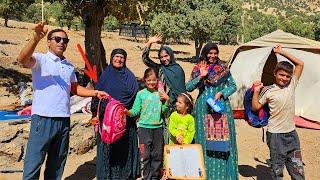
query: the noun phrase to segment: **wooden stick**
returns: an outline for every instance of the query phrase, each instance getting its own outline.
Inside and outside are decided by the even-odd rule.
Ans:
[[[42,21],[41,21],[43,24],[44,20],[44,1],[42,0]]]

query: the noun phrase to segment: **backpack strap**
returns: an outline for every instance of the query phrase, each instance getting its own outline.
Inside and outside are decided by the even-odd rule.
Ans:
[[[102,99],[103,99],[105,98],[101,98],[99,101],[97,109],[96,119],[97,117],[98,121],[95,127],[95,132],[99,132],[101,135],[100,124],[99,116],[100,112],[100,106]]]
[[[107,99],[110,100],[111,98],[111,96],[108,96],[104,97],[100,99],[98,104],[96,118],[97,116],[98,120],[96,127],[95,125],[95,131],[100,133],[101,134],[100,119],[99,120],[100,110],[100,106],[101,102],[103,99]]]
[[[110,100],[111,98],[110,94],[109,96],[103,97],[99,100],[98,106],[97,109],[97,115],[96,116],[99,120],[99,115],[100,111],[99,113],[100,108],[100,104],[103,99],[105,99]]]
[[[265,141],[265,131],[263,126],[262,128],[262,138],[263,144]]]
[[[97,109],[97,113],[96,116],[99,120],[99,114],[100,112],[99,113],[100,109],[99,111],[100,107],[100,106],[102,99],[103,99],[105,98],[101,98],[99,101]]]

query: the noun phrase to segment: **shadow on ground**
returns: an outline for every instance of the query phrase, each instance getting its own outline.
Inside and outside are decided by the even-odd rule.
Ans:
[[[181,58],[176,58],[175,57],[176,61],[188,62],[192,63],[196,63],[195,56],[191,57]],[[157,60],[159,61],[158,57],[153,56],[149,57],[154,60],[154,62],[158,63]]]
[[[240,165],[238,166],[240,175],[244,177],[252,177],[254,180],[256,176],[256,180],[265,180],[272,179],[271,174],[270,168],[268,166],[262,165],[258,165],[255,167],[254,167],[247,165]]]
[[[19,93],[19,89],[18,85],[20,81],[25,82],[31,82],[31,74],[25,74],[13,69],[9,68],[5,68],[1,66],[0,67],[0,77],[1,81],[0,83],[0,87],[5,87],[10,93],[17,94]]]
[[[192,63],[196,63],[196,57],[194,56],[190,57],[184,58],[176,58],[177,61],[188,62]]]
[[[137,37],[139,38],[130,37],[121,37],[120,35],[120,39],[126,40],[131,42],[142,43],[146,43],[147,39],[146,41],[146,38]]]
[[[17,45],[17,43],[14,43],[7,40],[0,40],[0,44],[5,45],[9,45],[7,44],[13,45]]]
[[[190,52],[182,51],[177,51],[173,50],[174,55],[179,55],[177,54],[186,55],[190,55],[191,53]],[[157,52],[160,50],[158,49],[150,49],[150,52]],[[159,57],[155,57],[153,58],[157,58]]]
[[[94,160],[88,161],[78,167],[74,174],[70,175],[70,176],[65,178],[65,180],[77,180],[81,179],[90,180],[94,179],[96,176],[96,158],[92,159]]]

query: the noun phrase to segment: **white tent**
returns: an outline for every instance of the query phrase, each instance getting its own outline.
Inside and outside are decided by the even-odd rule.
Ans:
[[[284,57],[275,55],[272,51],[272,47],[276,44],[281,44],[285,50],[304,61],[305,65],[304,70],[300,79],[299,84],[296,90],[296,94],[295,98],[296,102],[295,111],[297,116],[301,116],[311,120],[320,122],[320,62],[320,42],[315,41],[297,36],[278,30],[274,32],[264,36],[242,45],[236,50],[229,62],[230,69],[237,85],[237,92],[232,95],[230,99],[233,109],[243,109],[243,98],[245,90],[250,87],[255,80],[261,80],[266,86],[274,83],[273,69],[278,61],[286,60]]]

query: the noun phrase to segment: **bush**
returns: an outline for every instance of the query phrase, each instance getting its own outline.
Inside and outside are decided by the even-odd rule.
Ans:
[[[106,16],[104,20],[104,22],[103,29],[107,31],[114,31],[118,29],[119,27],[119,22],[116,17],[115,17],[111,15],[107,16]]]

